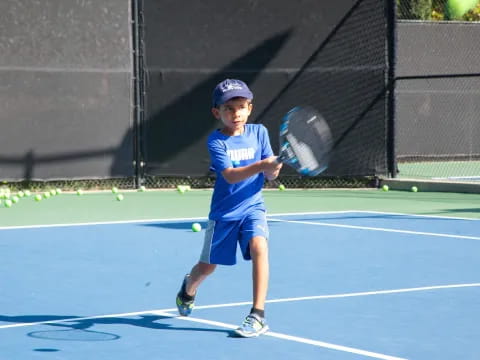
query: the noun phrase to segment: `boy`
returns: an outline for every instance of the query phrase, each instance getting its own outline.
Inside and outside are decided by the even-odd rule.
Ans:
[[[211,202],[208,225],[206,231],[203,249],[199,261],[185,277],[176,300],[180,315],[187,316],[192,312],[197,288],[204,279],[214,271],[217,264],[234,265],[236,261],[236,250],[238,241],[244,260],[252,260],[253,286],[253,307],[243,323],[235,332],[241,337],[253,337],[264,333],[269,329],[265,319],[264,308],[268,284],[269,271],[267,237],[268,229],[263,198],[261,192],[264,182],[264,175],[271,181],[277,177],[282,166],[275,161],[266,128],[260,124],[246,124],[253,107],[252,103],[253,95],[246,84],[240,80],[226,79],[217,85],[213,92],[213,105],[212,112],[215,118],[222,121],[223,125],[222,129],[215,130],[208,138],[208,148],[213,169],[216,173],[217,177]]]

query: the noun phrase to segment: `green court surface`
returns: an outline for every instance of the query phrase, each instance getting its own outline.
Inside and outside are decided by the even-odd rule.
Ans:
[[[399,172],[397,177],[402,178],[435,179],[442,179],[447,180],[451,179],[462,180],[462,178],[468,181],[472,179],[480,180],[480,161],[445,161],[443,162],[440,161],[436,162],[422,162],[398,163]]]
[[[32,197],[24,198],[10,208],[0,205],[0,227],[31,225],[84,223],[99,222],[185,218],[204,218],[208,215],[211,190],[194,190],[181,194],[173,190],[152,190],[145,192],[123,191],[124,201],[117,201],[114,194],[110,192],[88,192],[81,196],[70,193],[64,193],[36,203]],[[287,189],[286,191],[272,190],[265,190],[264,195],[269,214],[307,212],[352,210],[371,211],[470,218],[480,218],[480,194],[444,193],[434,192],[384,191],[376,189],[338,190],[295,190]]]

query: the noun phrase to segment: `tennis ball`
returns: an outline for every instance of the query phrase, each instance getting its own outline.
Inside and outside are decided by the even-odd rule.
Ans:
[[[192,226],[192,231],[194,232],[198,232],[202,230],[201,224],[197,223],[193,223]]]
[[[448,0],[447,5],[447,10],[449,17],[455,19],[459,19],[466,13],[477,5],[478,1],[479,0]]]
[[[51,195],[50,192],[44,192],[43,197],[46,199],[50,198]]]
[[[284,191],[285,190],[285,186],[282,184],[280,184],[278,188],[280,191]]]
[[[387,185],[383,185],[382,188],[383,191],[389,191],[389,186]]]
[[[11,207],[13,203],[12,200],[8,199],[6,200],[5,201],[5,207],[9,208]]]
[[[12,199],[13,204],[14,203],[18,203],[20,199],[18,196],[13,196]]]
[[[140,186],[139,191],[141,192],[145,192],[146,191],[146,187],[144,186]]]
[[[82,189],[78,189],[76,192],[77,195],[79,196],[83,195],[83,190]]]
[[[37,194],[34,198],[35,201],[38,202],[42,200],[42,196],[39,194]]]
[[[116,198],[118,201],[122,201],[124,198],[125,197],[121,194],[117,194]]]
[[[415,186],[412,186],[411,189],[412,192],[417,192],[418,190],[419,189]]]
[[[119,191],[117,187],[112,187],[111,191],[113,191],[111,192],[115,194],[118,193],[118,191]]]
[[[23,191],[19,191],[17,194],[19,198],[20,197],[21,198],[25,196],[25,193]]]
[[[62,191],[59,187],[58,189],[57,187],[56,192],[57,195],[62,193]]]
[[[56,190],[55,189],[51,189],[53,190],[50,190],[50,194],[53,196],[56,196],[57,194]]]
[[[177,187],[177,191],[182,194],[185,193],[186,189],[185,186],[181,185],[178,185]]]
[[[25,190],[24,193],[24,195],[28,197],[31,196],[31,192],[29,190]]]

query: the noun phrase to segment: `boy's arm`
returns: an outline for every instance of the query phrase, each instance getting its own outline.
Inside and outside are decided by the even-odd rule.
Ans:
[[[222,175],[229,184],[234,184],[244,180],[252,176],[261,172],[268,174],[278,174],[282,165],[276,162],[276,156],[272,156],[267,158],[246,166],[234,168],[232,167],[227,168],[222,171]]]
[[[261,125],[260,130],[260,140],[262,144],[262,159],[265,158],[271,157],[273,156],[273,152],[271,146],[267,128],[263,125]],[[275,180],[279,175],[280,169],[281,171],[282,166],[281,165],[272,171],[265,170],[264,173],[265,177],[270,181]]]

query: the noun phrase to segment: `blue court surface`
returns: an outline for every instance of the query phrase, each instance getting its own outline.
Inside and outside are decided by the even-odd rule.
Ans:
[[[266,313],[271,331],[256,339],[235,338],[231,331],[241,323],[251,307],[251,264],[238,257],[238,265],[231,267],[218,267],[216,272],[202,284],[197,297],[197,306],[190,318],[176,317],[175,297],[183,277],[197,260],[202,247],[204,231],[194,233],[190,229],[193,220],[205,224],[207,219],[182,219],[93,224],[0,228],[1,275],[0,320],[0,360],[67,359],[71,360],[100,359],[317,359],[340,360],[369,359],[480,360],[480,220],[367,212],[340,212],[292,214],[273,214],[269,215],[271,278]]]

